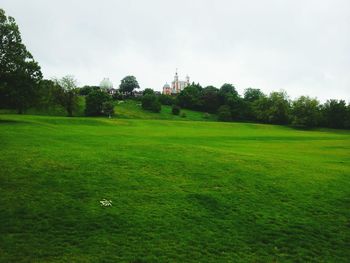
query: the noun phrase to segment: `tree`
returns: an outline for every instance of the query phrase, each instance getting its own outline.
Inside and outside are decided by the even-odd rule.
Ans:
[[[199,100],[200,100],[201,110],[206,112],[215,113],[219,107],[220,106],[219,95],[219,90],[213,86],[209,86],[203,89],[202,89]]]
[[[143,95],[148,95],[146,94],[154,95],[155,93],[153,89],[147,88],[143,91]]]
[[[140,88],[138,83],[135,77],[133,76],[125,76],[121,81],[121,83],[119,87],[121,92],[125,92],[129,93],[133,92],[134,89],[136,89]]]
[[[146,94],[146,95],[142,97],[142,108],[146,110],[149,110],[155,112],[160,112],[161,110],[161,105],[156,96],[151,94]]]
[[[218,120],[223,121],[230,121],[232,120],[230,108],[228,105],[222,105],[218,110]]]
[[[79,95],[85,96],[89,94],[91,92],[97,90],[101,89],[100,88],[99,86],[88,86],[86,85],[79,89]]]
[[[73,116],[73,112],[78,106],[78,95],[77,86],[75,78],[71,75],[66,75],[68,76],[63,77],[60,79],[53,79],[54,82],[57,88],[55,93],[56,100],[58,104],[65,108],[69,117]]]
[[[318,125],[320,116],[319,103],[317,100],[306,96],[302,96],[297,99],[298,100],[293,101],[292,106],[292,123],[295,125],[303,126],[308,127],[310,128],[315,126]]]
[[[97,91],[93,91],[86,96],[86,103],[85,114],[88,116],[95,116],[102,115],[103,113],[103,103],[104,103],[111,100],[111,96],[107,93],[103,91],[99,90],[95,90]]]
[[[255,120],[257,119],[254,113],[254,102],[264,97],[265,96],[263,92],[260,91],[260,89],[247,88],[244,93],[244,97],[243,99],[245,104],[245,108],[244,117],[246,120]]]
[[[202,88],[199,84],[194,84],[193,82],[192,84],[184,88],[178,95],[176,99],[177,100],[177,104],[183,108],[185,108],[197,110],[201,107],[199,99],[201,94]]]
[[[110,119],[111,117],[111,115],[114,114],[114,104],[112,100],[108,100],[108,101],[103,102],[102,106],[102,110],[105,115],[109,116]]]
[[[264,122],[276,124],[287,124],[289,120],[290,105],[289,100],[287,94],[283,91],[279,92],[273,92],[267,97],[262,97],[254,102],[254,110],[257,120]]]
[[[347,108],[346,104],[344,100],[337,100],[331,99],[333,100],[328,100],[322,107],[322,114],[323,124],[328,127],[335,128],[345,128],[347,124],[347,117],[348,115]]]
[[[230,84],[226,83],[222,85],[219,91],[219,95],[220,105],[222,105],[226,104],[229,98],[234,99],[238,98],[239,96],[239,95],[235,88],[232,84]]]
[[[0,106],[17,109],[18,113],[23,113],[23,111],[32,106],[38,101],[39,89],[39,83],[42,78],[40,67],[31,54],[26,48],[22,41],[19,29],[13,17],[7,17],[3,9],[0,9]]]
[[[48,108],[57,104],[57,102],[55,99],[55,95],[57,90],[57,86],[56,86],[54,81],[45,79],[44,79],[40,81],[39,86],[39,94],[40,100],[37,104],[36,106],[37,108],[46,109],[47,111]]]
[[[246,103],[240,96],[234,97],[235,96],[231,96],[227,98],[227,102],[226,102],[230,109],[232,118],[236,120],[240,120],[245,119],[246,111],[246,107],[247,107]]]
[[[259,99],[264,96],[264,93],[259,89],[247,88],[244,93],[244,100],[251,103]]]
[[[162,94],[159,96],[159,100],[161,104],[166,105],[172,105],[176,102],[175,101],[174,97],[173,97],[169,95]]]
[[[181,114],[180,113],[181,108],[177,105],[173,105],[172,108],[172,114],[177,115]]]

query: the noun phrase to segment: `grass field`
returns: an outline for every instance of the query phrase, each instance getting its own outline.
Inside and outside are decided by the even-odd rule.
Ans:
[[[163,105],[160,113],[154,113],[150,111],[143,110],[141,107],[141,102],[133,100],[127,100],[123,101],[116,101],[115,111],[115,115],[117,118],[136,119],[153,119],[172,120],[195,121],[216,121],[217,119],[216,114],[210,114],[205,117],[206,113],[184,109],[181,109],[181,113],[185,113],[186,116],[184,117],[177,115],[173,115],[171,111],[171,106]],[[27,110],[26,114],[32,115],[53,116],[67,116],[67,113],[63,107],[55,105],[49,108],[41,109],[32,108]],[[72,115],[80,117],[85,116],[84,110],[85,108],[85,97],[79,96],[78,106]],[[0,109],[0,113],[16,114],[16,110],[6,110]]]
[[[185,120],[196,121],[212,121],[217,119],[215,114],[209,114],[208,118],[205,118],[205,113],[201,112],[184,109],[181,109],[181,113],[185,113],[186,117],[182,117],[178,115],[173,115],[171,111],[171,106],[162,105],[162,109],[160,113],[155,113],[148,111],[142,110],[141,103],[136,101],[131,100],[127,100],[116,105],[115,110],[117,118],[138,119],[152,119],[175,120],[180,120],[187,121]]]
[[[306,131],[279,126],[255,124],[189,121],[91,118],[75,118],[0,114],[0,262],[350,262],[350,132],[330,130]],[[113,200],[113,207],[101,207],[98,202],[104,198]]]

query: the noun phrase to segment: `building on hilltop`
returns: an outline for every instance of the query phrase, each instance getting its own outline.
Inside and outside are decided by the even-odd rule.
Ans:
[[[99,86],[101,90],[106,92],[112,95],[116,93],[116,89],[113,88],[113,84],[112,83],[109,79],[110,78],[105,78],[100,82],[100,86]]]
[[[171,83],[171,87],[167,82],[163,87],[163,94],[168,95],[177,94],[181,92],[184,88],[190,84],[190,79],[188,75],[186,76],[186,80],[183,81],[178,79],[180,78],[178,76],[177,69],[174,78],[174,79]]]

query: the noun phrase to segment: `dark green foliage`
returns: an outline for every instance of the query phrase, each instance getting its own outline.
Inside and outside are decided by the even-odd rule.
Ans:
[[[113,100],[123,100],[127,98],[127,96],[124,96],[118,89],[117,92],[112,95]]]
[[[102,115],[103,113],[103,103],[104,103],[111,100],[111,96],[105,92],[100,90],[96,90],[89,93],[86,97],[86,105],[85,114],[88,116],[95,116]]]
[[[220,105],[228,104],[227,103],[230,98],[231,99],[236,99],[240,96],[239,95],[235,88],[232,84],[230,84],[226,83],[222,85],[219,91],[219,95]]]
[[[265,96],[263,92],[262,93],[260,89],[247,88],[244,93],[244,100],[251,103]]]
[[[181,112],[180,117],[185,118],[187,117],[187,114],[185,112]]]
[[[201,110],[206,112],[215,113],[220,105],[219,94],[219,90],[213,86],[209,86],[202,89],[199,100],[200,100]]]
[[[230,121],[232,120],[230,108],[228,105],[222,105],[218,110],[218,120],[223,121]]]
[[[258,120],[263,122],[275,124],[287,124],[289,120],[290,106],[288,98],[286,92],[272,92],[269,97],[262,97],[254,102],[254,109],[256,116]]]
[[[55,98],[55,101],[60,105],[65,108],[69,117],[73,116],[73,112],[78,106],[78,90],[76,86],[76,81],[73,76],[69,75],[65,76],[60,79],[54,79],[55,86],[56,86],[54,94]]]
[[[196,110],[200,109],[201,108],[200,101],[200,97],[202,89],[202,87],[198,84],[196,84],[192,83],[192,84],[183,89],[177,97],[177,103],[180,107],[185,108]]]
[[[301,97],[294,101],[293,100],[292,106],[292,110],[291,112],[293,117],[292,122],[293,125],[309,127],[313,127],[317,126],[320,120],[320,115],[319,102],[315,99],[311,99],[310,97],[302,96]]]
[[[22,41],[19,29],[14,18],[6,16],[4,10],[0,8],[0,107],[3,107],[15,109],[20,113],[39,102],[39,83],[42,78],[40,67],[31,54],[26,48]]]
[[[203,118],[205,119],[209,119],[210,118],[210,114],[208,113],[204,113]]]
[[[83,87],[79,89],[79,95],[85,96],[89,94],[90,92],[95,91],[100,89],[100,87],[98,86],[83,86]]]
[[[163,105],[173,105],[175,102],[174,96],[173,98],[171,95],[169,95],[161,94],[158,99],[159,99],[160,103]]]
[[[157,97],[153,94],[147,94],[142,97],[142,108],[145,110],[147,110],[155,112],[160,112],[161,108],[161,106],[160,102],[159,102]]]
[[[147,94],[151,95],[155,95],[155,93],[153,89],[148,88],[143,91],[143,95],[147,95]]]
[[[102,112],[107,116],[111,117],[112,114],[114,114],[114,102],[110,99],[107,101],[103,102],[102,107]]]
[[[119,87],[119,90],[122,92],[130,93],[133,92],[134,89],[136,89],[140,88],[138,83],[136,79],[136,77],[132,76],[125,76],[121,81],[121,83]]]
[[[245,105],[244,117],[246,120],[255,121],[257,120],[257,117],[254,111],[254,102],[264,97],[265,97],[264,93],[259,90],[261,89],[257,89],[249,88],[245,90],[244,94],[244,98],[243,98]]]
[[[54,105],[58,104],[56,99],[55,96],[56,93],[59,88],[55,83],[55,82],[51,80],[44,79],[40,81],[39,86],[39,93],[40,101],[37,103],[36,108],[41,109],[47,109]]]
[[[337,128],[344,128],[348,125],[349,117],[348,109],[344,100],[328,100],[322,107],[322,119],[323,123],[326,127]]]
[[[243,99],[238,96],[237,97],[231,96],[227,98],[227,105],[229,106],[233,120],[241,120],[245,119],[245,116],[247,104]]]
[[[172,114],[177,115],[181,114],[180,113],[181,108],[177,105],[173,105],[172,108]]]

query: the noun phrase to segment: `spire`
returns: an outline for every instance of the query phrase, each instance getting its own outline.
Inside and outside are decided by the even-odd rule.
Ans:
[[[178,81],[178,76],[177,67],[176,70],[174,80],[177,81]]]

